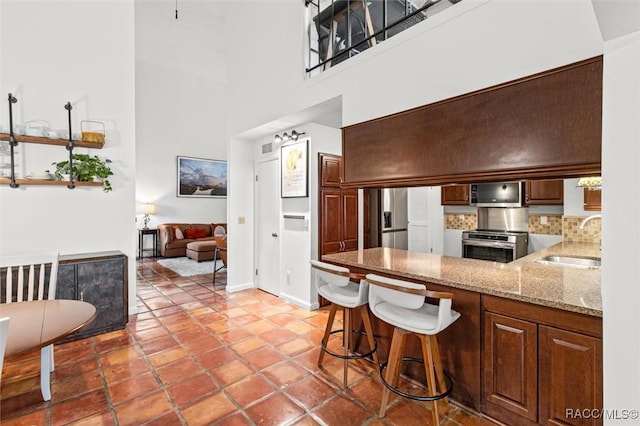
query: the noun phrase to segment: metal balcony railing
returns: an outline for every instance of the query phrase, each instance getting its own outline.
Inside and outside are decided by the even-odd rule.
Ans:
[[[305,0],[309,15],[309,52],[307,73],[324,70],[341,62],[367,49],[449,7],[462,0]]]

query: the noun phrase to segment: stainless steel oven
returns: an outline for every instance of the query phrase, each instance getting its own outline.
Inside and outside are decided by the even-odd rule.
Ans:
[[[474,231],[464,231],[462,234],[462,254],[464,258],[471,258],[498,262],[507,263],[526,255],[528,251],[528,232],[522,232],[496,231],[486,230],[478,230]]]

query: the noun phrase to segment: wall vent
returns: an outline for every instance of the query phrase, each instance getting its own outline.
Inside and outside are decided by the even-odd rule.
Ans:
[[[262,154],[268,154],[273,152],[273,143],[262,144]]]

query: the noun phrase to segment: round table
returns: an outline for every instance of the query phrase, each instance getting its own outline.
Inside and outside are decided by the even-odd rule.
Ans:
[[[35,349],[44,347],[62,339],[93,321],[96,316],[96,307],[86,302],[74,300],[45,300],[24,302],[4,303],[0,304],[0,317],[10,317],[10,324],[5,355],[7,357],[24,353]]]

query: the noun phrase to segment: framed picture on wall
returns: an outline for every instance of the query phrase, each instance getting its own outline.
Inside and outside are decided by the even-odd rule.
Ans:
[[[281,147],[281,198],[295,198],[308,196],[308,140],[305,140],[288,144]]]
[[[227,197],[227,162],[223,161],[181,156],[177,156],[177,197],[194,197],[198,198],[223,197]]]

